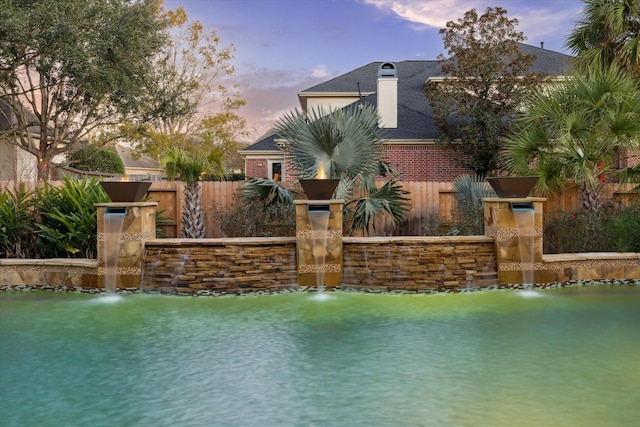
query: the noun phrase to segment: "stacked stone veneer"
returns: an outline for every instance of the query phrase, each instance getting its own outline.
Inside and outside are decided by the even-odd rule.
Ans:
[[[104,221],[105,212],[110,208],[123,208],[127,209],[122,228],[116,271],[116,288],[136,288],[141,286],[142,264],[145,242],[155,238],[156,231],[155,214],[156,202],[131,202],[129,203],[106,203],[96,204],[97,210],[97,228],[98,276],[97,287],[105,288],[105,255],[104,246],[105,242]]]
[[[296,268],[296,238],[255,238],[251,239],[208,239],[198,240],[176,239],[159,239],[147,243],[144,260],[143,289],[167,293],[209,295],[264,293],[305,289],[305,285],[299,283]],[[487,287],[496,284],[496,267],[492,240],[483,236],[442,238],[424,237],[372,238],[343,238],[343,259],[344,267],[342,283],[338,288],[370,291],[395,291],[433,292],[472,287]]]
[[[322,285],[328,289],[338,286],[342,283],[343,275],[343,258],[342,235],[343,219],[342,212],[343,200],[328,200],[324,201],[310,200],[300,200],[295,202],[296,212],[296,245],[297,255],[296,259],[298,274],[298,283],[302,286],[316,287],[318,280],[323,280]],[[313,230],[308,210],[312,207],[327,208],[328,214],[328,221],[326,230]],[[318,261],[324,259],[324,262]]]
[[[146,290],[167,293],[209,295],[258,293],[276,292],[292,288],[298,288],[295,254],[296,248],[295,238],[235,238],[231,239],[163,239],[147,242],[144,260],[144,274],[142,288]]]
[[[455,291],[493,286],[497,283],[496,263],[492,239],[479,236],[461,236],[459,237],[407,237],[345,238],[343,243],[344,257],[344,271],[343,288],[372,291],[397,291],[420,292]]]
[[[532,283],[540,283],[550,281],[550,272],[543,266],[543,205],[545,198],[531,197],[527,198],[484,198],[484,234],[494,240],[499,283],[503,284],[514,283],[524,283],[523,273],[530,274]],[[511,206],[512,203],[530,203],[533,207],[533,211],[514,211]],[[518,224],[517,214],[524,214],[523,218],[532,217],[530,223]]]

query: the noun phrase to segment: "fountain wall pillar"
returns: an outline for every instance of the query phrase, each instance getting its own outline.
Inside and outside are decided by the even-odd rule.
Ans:
[[[518,284],[527,283],[524,272],[529,272],[534,283],[541,283],[546,281],[546,271],[542,270],[543,246],[543,202],[547,199],[538,197],[529,197],[525,198],[484,198],[484,235],[494,239],[498,276],[498,283],[503,284]],[[532,221],[518,221],[517,215],[526,212],[532,217]]]
[[[302,286],[318,287],[318,269],[323,269],[324,277],[324,288],[329,289],[339,286],[342,282],[343,268],[343,255],[342,234],[343,220],[342,216],[343,200],[333,199],[329,200],[295,200],[296,216],[296,264],[298,275],[298,283]],[[328,210],[329,215],[326,233],[326,243],[323,248],[316,247],[317,237],[314,233],[320,233],[324,231],[313,230],[309,210]],[[319,255],[324,255],[324,265],[316,262]]]
[[[158,202],[114,202],[112,203],[102,203],[94,204],[97,208],[97,225],[98,287],[105,287],[106,268],[105,253],[105,239],[108,237],[105,232],[105,214],[120,213],[124,214],[122,230],[118,238],[120,242],[117,258],[115,288],[140,288],[142,281],[142,266],[145,241],[155,239],[156,233],[155,210]]]

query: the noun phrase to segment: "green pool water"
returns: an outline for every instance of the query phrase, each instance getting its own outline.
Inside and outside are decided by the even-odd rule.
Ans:
[[[440,295],[382,295],[338,293],[322,300],[306,293],[266,296],[199,298],[149,295],[103,296],[46,292],[0,292],[0,426],[368,426],[637,426],[640,419],[640,286],[589,286],[532,292],[502,291]]]

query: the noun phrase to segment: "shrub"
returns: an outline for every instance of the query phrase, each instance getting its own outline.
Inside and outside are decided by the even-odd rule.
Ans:
[[[65,178],[62,186],[56,188],[47,183],[39,190],[40,206],[40,222],[36,224],[37,230],[37,244],[39,253],[43,257],[74,257],[95,258],[97,254],[97,210],[93,203],[102,203],[110,201],[97,179],[86,179],[78,180],[70,178]]]
[[[23,183],[15,192],[5,189],[0,194],[0,257],[11,258],[31,258],[35,257],[36,251],[36,241],[34,233],[36,202],[35,192],[26,191]]]
[[[559,212],[549,213],[546,217],[544,232],[544,253],[615,252],[640,251],[640,206],[628,206],[615,209],[609,208],[596,211],[580,211],[571,213]]]
[[[487,182],[482,177],[472,177],[469,175],[462,175],[453,181],[453,187],[457,193],[457,204],[452,213],[453,221],[447,226],[442,224],[450,230],[448,234],[457,235],[482,235],[484,232],[484,209],[482,199],[488,197],[495,196],[495,193],[490,190]]]
[[[124,165],[118,154],[111,150],[92,146],[88,146],[77,151],[71,154],[70,160],[74,167],[80,170],[92,172],[98,172],[124,174],[125,170]]]
[[[295,236],[295,208],[293,204],[275,203],[266,203],[261,200],[256,200],[251,203],[243,202],[239,195],[233,204],[225,210],[217,213],[218,220],[221,226],[222,231],[226,237],[276,237]]]

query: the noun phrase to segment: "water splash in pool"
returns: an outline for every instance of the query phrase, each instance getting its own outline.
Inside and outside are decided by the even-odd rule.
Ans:
[[[530,289],[525,289],[527,290],[522,290],[517,292],[517,296],[518,295],[525,298],[537,298],[546,296],[542,293],[538,291]]]
[[[111,304],[119,302],[124,299],[121,295],[113,293],[109,293],[107,294],[101,295],[96,298],[91,300],[90,302],[94,304]]]
[[[311,295],[310,299],[314,301],[326,301],[334,299],[335,297],[325,292],[319,292]]]

